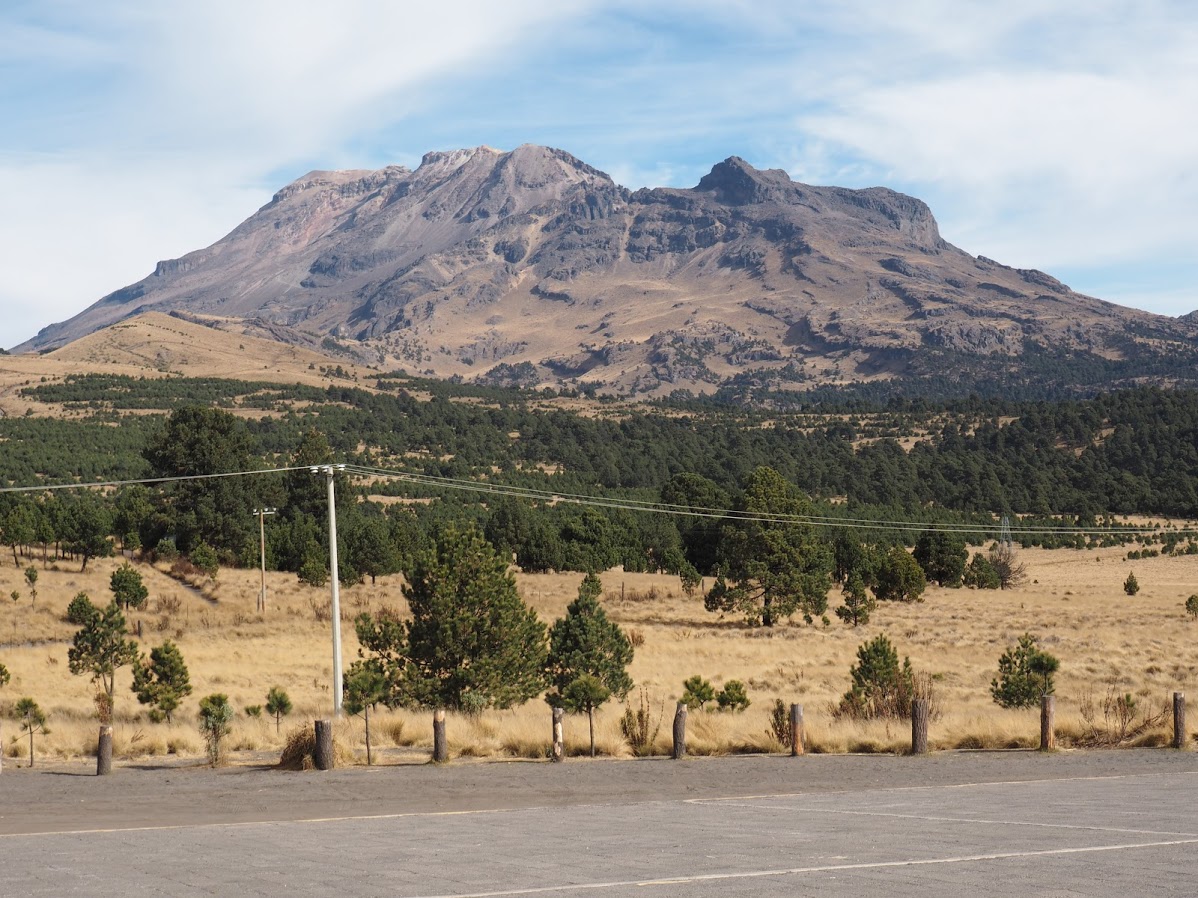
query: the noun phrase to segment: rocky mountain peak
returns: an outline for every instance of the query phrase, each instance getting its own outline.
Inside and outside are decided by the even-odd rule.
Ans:
[[[702,178],[697,186],[696,191],[712,193],[717,201],[731,205],[741,205],[768,202],[785,202],[797,186],[784,171],[776,169],[758,170],[738,156],[732,156],[714,166],[710,172]]]
[[[225,328],[347,353],[387,368],[488,382],[580,386],[615,393],[662,395],[681,388],[706,393],[731,385],[782,384],[786,388],[907,377],[930,372],[938,377],[1016,370],[1024,353],[1070,353],[1099,362],[1161,352],[1182,359],[1198,351],[1198,316],[1164,319],[1078,295],[1046,273],[1017,270],[964,252],[945,242],[926,203],[888,188],[851,189],[794,183],[783,170],[760,170],[735,155],[713,166],[694,189],[658,188],[629,192],[602,172],[560,149],[525,144],[507,153],[486,146],[428,153],[414,172],[397,165],[375,171],[311,172],[279,191],[273,200],[211,247],[162,263],[144,280],[109,294],[70,321],[51,326],[18,350],[48,349],[149,310],[209,318]]]

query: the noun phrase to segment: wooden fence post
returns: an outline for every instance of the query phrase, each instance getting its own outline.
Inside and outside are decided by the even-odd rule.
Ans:
[[[445,763],[449,760],[445,723],[446,716],[444,708],[437,708],[434,712],[433,724],[434,732],[433,762],[438,763]]]
[[[1042,698],[1041,709],[1041,728],[1040,751],[1052,751],[1056,748],[1055,725],[1055,696],[1045,694]]]
[[[333,736],[332,723],[330,719],[317,719],[315,723],[315,731],[314,764],[317,770],[323,771],[333,769],[334,765]]]
[[[99,732],[97,758],[97,776],[108,775],[112,773],[112,749],[113,729],[111,725],[100,725]]]
[[[1177,749],[1185,749],[1187,745],[1187,736],[1185,730],[1186,725],[1185,716],[1185,696],[1183,692],[1173,692],[1173,714],[1174,730],[1173,747]]]
[[[930,712],[930,702],[925,698],[917,698],[912,701],[911,712],[911,753],[916,756],[928,753],[928,736]]]
[[[673,750],[672,757],[676,760],[684,758],[686,753],[686,724],[688,711],[686,703],[679,701],[677,705],[673,726]]]
[[[805,737],[802,705],[792,703],[790,707],[791,757],[803,755],[805,751]]]
[[[551,759],[555,762],[559,762],[563,761],[564,755],[564,740],[563,725],[564,709],[560,707],[552,707],[552,746]]]

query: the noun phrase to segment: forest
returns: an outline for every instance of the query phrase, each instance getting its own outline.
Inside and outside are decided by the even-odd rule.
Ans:
[[[973,397],[935,405],[925,400],[888,400],[886,405],[850,404],[797,413],[663,403],[636,406],[598,401],[563,403],[539,393],[381,377],[371,390],[350,383],[321,388],[205,378],[143,378],[85,375],[25,388],[27,399],[64,405],[70,416],[0,418],[4,485],[21,490],[0,495],[0,534],[5,545],[69,553],[85,562],[109,545],[186,555],[203,545],[227,564],[257,564],[257,507],[279,509],[267,530],[268,565],[319,581],[325,570],[326,484],[307,467],[336,462],[349,466],[338,478],[344,579],[394,572],[441,524],[472,523],[527,570],[660,570],[708,577],[728,568],[729,546],[745,529],[732,518],[752,500],[747,487],[765,470],[778,476],[770,490],[796,503],[828,553],[844,532],[881,553],[894,544],[913,546],[928,527],[960,529],[961,542],[993,542],[1002,516],[1012,516],[1017,543],[1084,547],[1145,537],[1118,533],[1127,514],[1198,518],[1198,391],[1139,388],[1081,399],[1021,401]],[[52,485],[213,475],[283,468],[300,469],[245,477],[136,484],[96,491],[42,489]],[[1168,552],[1192,546],[1180,533],[1164,531],[1157,540]],[[665,504],[670,515],[643,510]],[[1102,526],[1114,533],[1078,532]]]

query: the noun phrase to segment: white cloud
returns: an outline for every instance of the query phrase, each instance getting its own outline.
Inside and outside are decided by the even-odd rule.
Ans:
[[[424,150],[476,143],[510,146],[533,139],[563,147],[628,185],[692,186],[710,165],[733,153],[815,183],[888,184],[929,201],[950,241],[1014,265],[1078,271],[1088,290],[1167,311],[1186,306],[1185,272],[1167,260],[1191,256],[1198,223],[1198,125],[1198,9],[1181,0],[898,0],[882,9],[872,0],[660,0],[466,1],[450,7],[357,0],[330,5],[312,0],[162,4],[141,0],[47,0],[0,10],[0,194],[6,198],[0,241],[13,260],[0,283],[0,345],[12,345],[148,272],[155,261],[201,247],[229,230],[301,170],[416,161]],[[1135,278],[1109,270],[1119,260],[1134,266]]]
[[[334,7],[318,2],[209,2],[204,4],[86,3],[65,0],[40,6],[25,20],[16,9],[0,14],[0,69],[31,85],[30,91],[0,91],[0,110],[13,124],[0,144],[0,194],[6,198],[0,241],[14,261],[0,283],[0,345],[14,346],[48,323],[70,317],[105,293],[145,276],[156,261],[204,246],[232,228],[281,185],[275,173],[314,161],[331,168],[354,156],[345,147],[384,123],[399,120],[424,103],[437,79],[462,68],[497,66],[505,50],[529,33],[585,8],[581,0],[546,5],[530,0],[499,3],[468,0],[452,7],[348,0]]]

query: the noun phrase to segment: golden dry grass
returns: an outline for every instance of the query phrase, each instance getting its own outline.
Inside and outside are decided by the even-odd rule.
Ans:
[[[603,575],[606,608],[615,620],[643,638],[630,672],[648,692],[655,717],[662,716],[655,748],[667,752],[675,703],[686,677],[699,673],[717,685],[736,678],[746,683],[753,704],[744,714],[691,713],[688,731],[690,752],[708,754],[783,750],[769,732],[769,710],[775,698],[804,704],[809,751],[902,751],[909,745],[909,726],[905,721],[859,723],[833,720],[828,709],[848,687],[848,670],[861,643],[883,632],[917,668],[934,674],[944,714],[932,724],[931,747],[997,748],[1034,745],[1039,735],[1035,711],[1004,711],[991,702],[988,688],[1001,652],[1028,630],[1062,661],[1057,683],[1059,729],[1066,742],[1085,733],[1079,710],[1088,693],[1100,705],[1109,681],[1155,710],[1176,690],[1198,693],[1197,625],[1185,616],[1183,600],[1198,589],[1198,556],[1162,557],[1127,562],[1124,548],[1093,552],[1025,550],[1028,583],[1007,592],[929,588],[923,604],[883,604],[865,627],[784,625],[765,631],[705,613],[700,598],[684,596],[675,577],[610,571]],[[138,565],[152,595],[146,610],[130,614],[131,627],[141,621],[144,652],[169,637],[178,644],[189,666],[194,691],[170,724],[153,724],[129,690],[129,669],[118,672],[114,749],[118,757],[204,756],[194,714],[199,696],[225,692],[238,713],[228,745],[232,751],[278,753],[290,728],[330,712],[331,646],[327,590],[307,587],[288,574],[268,574],[269,605],[265,616],[255,613],[258,572],[222,570],[209,599],[146,565]],[[68,562],[40,570],[36,604],[10,555],[0,572],[0,656],[13,678],[0,694],[0,708],[28,694],[48,713],[50,734],[35,738],[38,757],[74,758],[94,751],[96,725],[91,682],[67,671],[67,651],[74,628],[61,618],[72,596],[86,590],[98,604],[108,599],[107,580],[120,559],[94,561],[85,575]],[[546,704],[536,699],[520,709],[484,713],[479,719],[450,714],[448,728],[452,756],[543,757],[549,744],[550,718]],[[380,750],[376,763],[424,762],[432,745],[428,713],[397,711],[372,715],[372,744]],[[341,590],[345,664],[357,657],[352,617],[386,606],[405,611],[398,577]],[[581,579],[581,574],[516,575],[520,592],[547,623],[563,614]],[[611,702],[597,714],[597,744],[601,755],[631,756],[618,727],[623,706]],[[264,704],[267,691],[277,684],[288,692],[296,706],[277,734],[274,719],[247,717],[244,707]],[[566,716],[567,754],[589,751],[586,717]],[[6,757],[25,758],[29,749],[15,722],[4,720],[1,742]],[[363,722],[355,717],[341,723],[338,736],[364,764]],[[1131,569],[1143,588],[1128,598],[1121,585]],[[1163,730],[1140,737],[1150,745],[1163,739]]]

